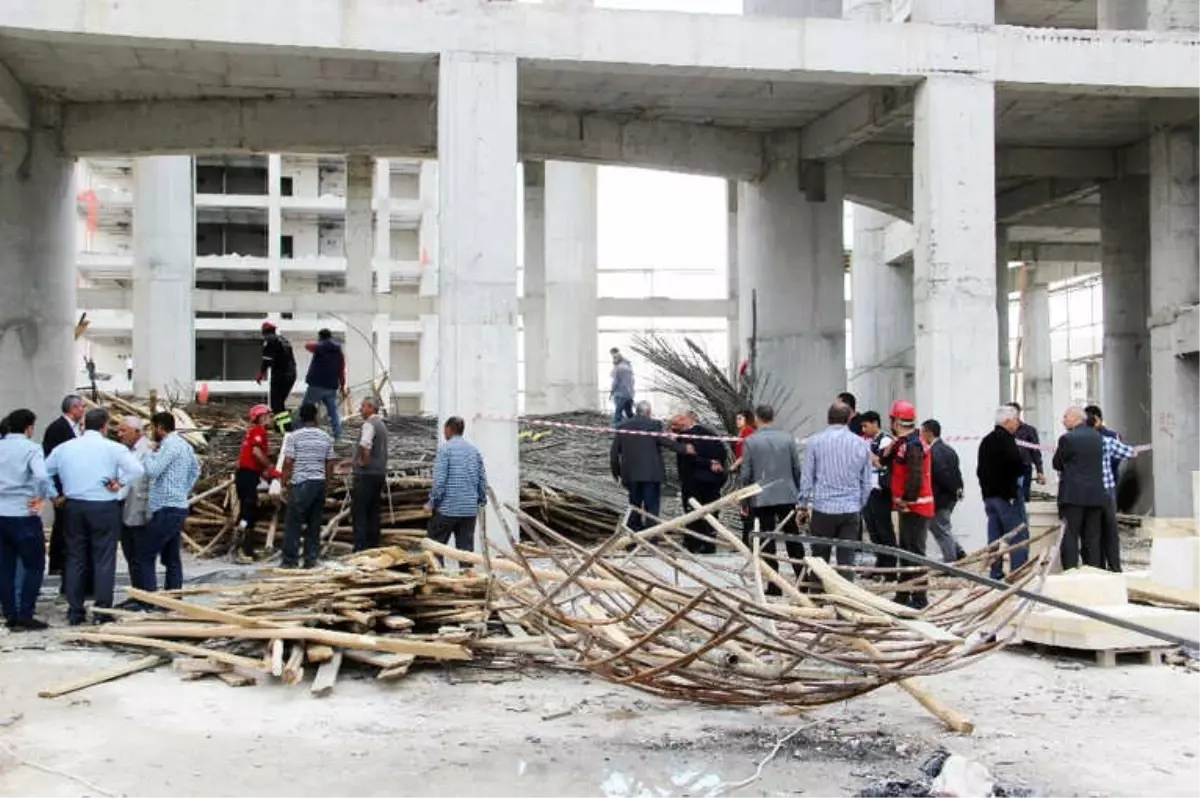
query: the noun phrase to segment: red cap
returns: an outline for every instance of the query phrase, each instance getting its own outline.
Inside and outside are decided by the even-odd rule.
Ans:
[[[265,404],[257,404],[250,409],[249,414],[249,418],[252,423],[256,422],[262,416],[270,413],[271,411],[269,406]]]
[[[890,417],[902,421],[915,422],[916,418],[916,411],[914,406],[909,402],[902,400],[897,400],[892,403],[891,408],[889,413]]]
[[[269,321],[264,321],[261,326],[261,332],[265,334],[266,333],[275,332],[277,328],[276,329],[276,325]]]

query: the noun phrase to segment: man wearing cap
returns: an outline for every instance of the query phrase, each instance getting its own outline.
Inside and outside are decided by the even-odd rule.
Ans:
[[[892,403],[889,415],[895,439],[881,458],[892,469],[891,490],[893,505],[899,517],[898,527],[900,548],[924,557],[929,525],[935,509],[932,488],[931,458],[916,428],[916,409],[910,402],[898,400]],[[897,593],[895,600],[921,610],[928,604],[924,589]]]
[[[269,457],[269,436],[267,428],[271,421],[272,414],[268,406],[259,404],[250,409],[249,416],[251,426],[247,431],[241,446],[235,478],[235,488],[239,501],[239,514],[238,535],[240,539],[237,555],[238,562],[246,564],[254,561],[255,553],[253,530],[258,518],[258,485],[264,475],[269,479],[278,479],[279,475]]]
[[[276,326],[271,321],[265,321],[261,326],[262,342],[262,360],[256,382],[260,384],[270,371],[269,392],[269,407],[281,432],[291,428],[291,415],[286,411],[285,403],[297,379],[297,369],[294,354],[290,343],[285,337],[278,335]]]

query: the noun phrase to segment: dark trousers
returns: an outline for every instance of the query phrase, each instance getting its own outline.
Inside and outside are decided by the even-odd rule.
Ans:
[[[180,548],[181,532],[189,511],[185,508],[166,507],[156,510],[152,515],[144,535],[138,539],[137,550],[142,590],[157,591],[156,562],[161,559],[165,572],[165,588],[170,591],[182,588],[182,568]]]
[[[283,554],[283,566],[294,567],[299,563],[299,552],[301,536],[303,530],[304,554],[304,567],[309,568],[314,567],[319,556],[320,536],[320,525],[324,508],[325,492],[325,480],[309,480],[292,485],[285,518],[285,530]]]
[[[5,619],[11,621],[32,619],[42,582],[45,565],[45,542],[41,518],[37,515],[0,517],[0,601]],[[19,596],[16,582],[18,565],[23,569]]]
[[[121,550],[127,566],[131,587],[142,589],[143,587],[137,549],[138,541],[146,534],[147,526],[130,526],[122,524],[120,543]]]
[[[296,381],[296,374],[280,374],[278,378],[273,372],[269,384],[269,405],[273,415],[282,412],[285,408],[286,401]]]
[[[692,534],[684,536],[683,545],[688,551],[698,554],[712,554],[716,552],[715,537],[715,532],[705,519],[701,518],[689,524],[687,528]],[[706,505],[715,501],[720,498],[720,483],[694,483],[689,485],[686,491],[680,496],[684,514],[693,510],[690,498],[694,498],[702,505]],[[702,537],[693,537],[697,535]]]
[[[1115,499],[1115,490],[1109,494],[1109,503],[1104,509],[1104,519],[1100,541],[1101,567],[1113,572],[1122,572],[1121,563],[1120,546],[1116,515],[1117,511]]]
[[[889,492],[876,488],[871,493],[862,513],[871,542],[877,545],[898,547],[892,515],[892,500]],[[879,568],[895,568],[897,564],[896,556],[889,554],[876,554],[875,566]]]
[[[1024,506],[1019,497],[1012,500],[995,497],[990,497],[983,500],[988,521],[987,533],[989,545],[996,543],[1000,538],[1027,522]],[[1011,568],[1014,571],[1024,565],[1028,558],[1028,546],[1016,549],[1009,553]],[[991,560],[990,575],[993,580],[1004,579],[1003,560],[1000,556]],[[1018,534],[1014,535],[1007,541],[1008,546],[1027,542],[1029,537],[1028,529],[1024,528]]]
[[[436,542],[446,544],[453,535],[456,550],[474,552],[474,534],[477,516],[447,516],[435,512],[429,523],[428,532],[430,538]],[[439,554],[438,559],[439,563],[443,562],[443,558]]]
[[[899,517],[899,547],[904,550],[921,556],[925,555],[930,518],[911,512],[900,512]],[[927,604],[927,597],[924,589],[917,589],[910,592],[897,593],[896,598],[897,603],[907,604],[915,608],[924,608]],[[905,580],[905,576],[901,574],[900,579]]]
[[[382,494],[386,476],[382,474],[357,474],[355,478],[352,500],[352,511],[354,538],[354,552],[380,547],[381,541],[381,524]]]
[[[631,530],[636,532],[653,526],[658,522],[645,517],[639,510],[643,510],[651,516],[660,517],[661,503],[661,483],[655,482],[634,482],[627,485],[629,503],[633,510],[630,516],[628,525]]]
[[[118,501],[88,501],[68,499],[64,506],[66,518],[66,540],[65,591],[68,603],[68,620],[72,623],[81,623],[85,618],[84,602],[86,591],[87,566],[89,555],[94,568],[94,606],[108,608],[112,606],[114,585],[116,552],[121,532],[121,507]]]
[[[1084,564],[1098,568],[1102,567],[1102,550],[1101,540],[1104,533],[1105,515],[1105,508],[1101,506],[1062,505],[1059,509],[1066,526],[1060,553],[1061,566],[1064,571],[1079,566],[1081,550]]]
[[[625,398],[613,397],[613,404],[614,408],[612,425],[615,429],[623,420],[634,417],[633,408],[633,402],[632,398]]]
[[[785,534],[799,534],[793,505],[773,505],[753,508],[752,513],[759,526],[759,532],[774,532],[782,521],[791,513],[791,518],[778,531]],[[774,539],[764,538],[760,551],[766,563],[778,573],[780,569],[777,557],[778,553],[778,541]],[[794,560],[802,560],[806,553],[804,544],[793,541],[785,541],[785,548],[788,557]],[[803,563],[793,562],[791,568],[798,577]],[[776,585],[767,585],[767,592],[776,595],[780,592]]]
[[[830,514],[813,511],[809,527],[811,536],[857,542],[861,540],[861,517],[860,513]],[[855,549],[837,546],[836,551],[836,558],[839,566],[854,566]],[[813,544],[813,556],[829,561],[832,546]],[[840,571],[843,577],[853,580],[853,571]]]
[[[254,555],[254,546],[253,531],[259,515],[258,500],[258,487],[260,480],[260,474],[250,469],[239,468],[235,475],[235,488],[239,503],[239,520],[245,522],[246,526],[241,535],[240,547],[243,554],[250,556]]]
[[[54,517],[49,546],[48,571],[49,575],[64,574],[66,554],[66,513],[64,507],[55,507]]]
[[[1034,470],[1032,465],[1026,467],[1021,480],[1020,490],[1022,499],[1027,504],[1031,499],[1031,493],[1034,474]]]

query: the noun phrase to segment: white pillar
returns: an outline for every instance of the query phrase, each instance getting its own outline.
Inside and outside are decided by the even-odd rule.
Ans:
[[[1150,240],[1149,185],[1146,177],[1126,177],[1101,183],[1101,265],[1103,300],[1103,330],[1102,408],[1108,425],[1136,443],[1147,443],[1150,431],[1150,344],[1147,322]]]
[[[76,321],[76,218],[72,160],[60,153],[58,131],[38,126],[30,131],[0,131],[0,249],[6,256],[0,269],[5,277],[5,287],[0,293],[0,387],[0,406],[7,412],[25,406],[38,415],[38,437],[45,425],[57,418],[62,397],[74,387],[80,368],[75,360],[73,331]]]
[[[467,437],[479,445],[488,471],[489,483],[501,503],[517,504],[519,481],[517,434],[517,318],[519,310],[516,291],[517,159],[517,70],[514,56],[444,51],[440,57],[438,107],[439,197],[440,248],[439,269],[439,348],[447,366],[439,369],[439,416],[459,415],[467,421]],[[508,546],[500,521],[489,506],[486,517],[487,539],[501,546]]]
[[[419,348],[419,372],[422,389],[421,402],[421,413],[427,415],[439,415],[438,389],[439,379],[439,349],[438,316],[434,314],[422,314],[419,319],[421,328]]]
[[[825,201],[808,201],[799,186],[797,161],[776,157],[761,182],[740,184],[738,200],[738,264],[742,319],[750,319],[749,305],[752,294],[757,298],[757,350],[756,367],[759,378],[768,380],[767,391],[778,389],[791,394],[777,409],[777,425],[801,436],[824,427],[826,411],[836,394],[845,388],[845,315],[842,192],[840,167],[832,162],[825,167]],[[770,400],[770,393],[755,398]]]
[[[346,262],[346,291],[362,297],[365,305],[373,291],[372,256],[375,242],[372,205],[374,164],[369,156],[353,155],[346,160],[346,202],[344,243]],[[358,401],[364,396],[374,392],[373,386],[376,375],[374,328],[374,313],[353,313],[345,315],[346,329],[344,348],[347,372],[347,388],[351,395],[349,412],[356,412]],[[384,218],[389,218],[385,210]]]
[[[1187,517],[1193,508],[1191,472],[1200,468],[1197,442],[1200,437],[1197,409],[1200,405],[1200,374],[1198,370],[1195,316],[1200,310],[1200,237],[1198,233],[1198,180],[1197,127],[1164,130],[1153,133],[1150,142],[1150,225],[1151,243],[1150,276],[1151,399],[1155,515],[1166,517]],[[1184,314],[1191,314],[1191,327],[1179,323]]]
[[[421,268],[418,292],[421,297],[435,297],[438,291],[438,271],[437,264],[440,257],[438,229],[438,177],[437,160],[424,160],[421,164],[419,178],[419,191],[421,214],[418,230],[418,260]],[[421,391],[421,413],[439,415],[438,390],[439,371],[438,324],[436,313],[420,316],[421,330],[419,352]]]
[[[281,199],[282,160],[280,154],[268,154],[268,293],[279,293],[282,289],[282,224]],[[279,313],[267,314],[271,320],[278,323]]]
[[[526,160],[523,164],[524,192],[523,198],[524,216],[524,261],[522,318],[524,331],[525,412],[531,414],[544,414],[549,412],[547,401],[547,369],[546,286],[545,163]]]
[[[911,265],[891,265],[885,259],[885,241],[887,229],[895,221],[891,216],[864,206],[855,206],[853,214],[854,231],[851,257],[853,369],[848,387],[857,397],[860,411],[872,409],[885,416],[892,400],[912,397],[914,336],[913,327],[913,269]]]
[[[1042,441],[1055,441],[1056,417],[1053,402],[1053,376],[1050,343],[1049,288],[1044,278],[1040,277],[1037,269],[1032,269],[1032,280],[1027,284],[1021,319],[1023,410],[1024,420],[1036,428]]]
[[[984,434],[991,428],[999,398],[997,365],[988,354],[997,351],[996,279],[995,244],[994,94],[994,83],[964,75],[932,75],[917,87],[914,122],[914,267],[916,406],[920,418],[938,418],[946,435]],[[968,478],[965,497],[956,513],[955,525],[966,535],[968,549],[984,544],[986,524],[977,483],[970,479],[976,469],[977,447],[969,444],[957,447],[963,474]]]
[[[594,165],[548,161],[545,165],[545,252],[546,400],[549,412],[598,408],[597,303],[597,171]]]
[[[375,160],[373,193],[376,210],[376,222],[374,231],[373,254],[373,264],[375,275],[376,293],[391,293],[391,231],[390,160],[383,157]]]
[[[738,185],[736,181],[727,181],[727,297],[731,314],[727,326],[727,346],[728,356],[727,373],[732,381],[737,384],[739,366],[747,354],[745,347],[749,332],[749,320],[742,318],[739,312],[740,304],[740,292],[738,262],[737,209]]]
[[[1008,260],[1008,242],[1007,229],[997,225],[995,247],[995,310],[997,321],[997,351],[999,374],[998,384],[1000,402],[1012,402],[1012,359],[1010,347],[1009,308],[1009,292],[1010,278]]]
[[[137,393],[145,395],[151,390],[190,401],[194,394],[195,329],[193,307],[195,238],[193,161],[189,156],[158,156],[134,159],[133,226],[134,250],[133,315],[134,386]]]

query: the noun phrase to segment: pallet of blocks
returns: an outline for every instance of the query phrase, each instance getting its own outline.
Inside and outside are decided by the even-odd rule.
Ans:
[[[1200,610],[1200,539],[1197,535],[1197,522],[1193,519],[1169,518],[1145,518],[1142,522],[1142,534],[1151,537],[1150,570],[1126,572],[1130,600],[1160,606]]]
[[[411,552],[397,546],[363,552],[312,570],[264,569],[258,581],[153,593],[130,589],[128,595],[152,609],[146,612],[108,610],[113,622],[68,635],[71,640],[175,657],[174,667],[186,681],[213,677],[233,686],[275,681],[290,686],[303,684],[311,673],[311,694],[324,697],[334,688],[340,670],[349,663],[385,682],[405,676],[411,666],[426,662],[464,662],[474,659],[469,643],[485,634],[489,611],[489,578],[469,571],[446,572],[430,552]]]
[[[1157,663],[1174,648],[1153,637],[1112,626],[1099,621],[1051,607],[1037,606],[1018,624],[1017,635],[1022,642],[1038,648],[1065,649],[1092,654],[1099,665],[1109,667],[1117,664],[1118,656],[1129,655],[1146,662]],[[1047,577],[1041,591],[1046,596],[1085,607],[1153,629],[1187,637],[1195,634],[1197,614],[1185,610],[1129,603],[1126,575],[1084,566]]]

